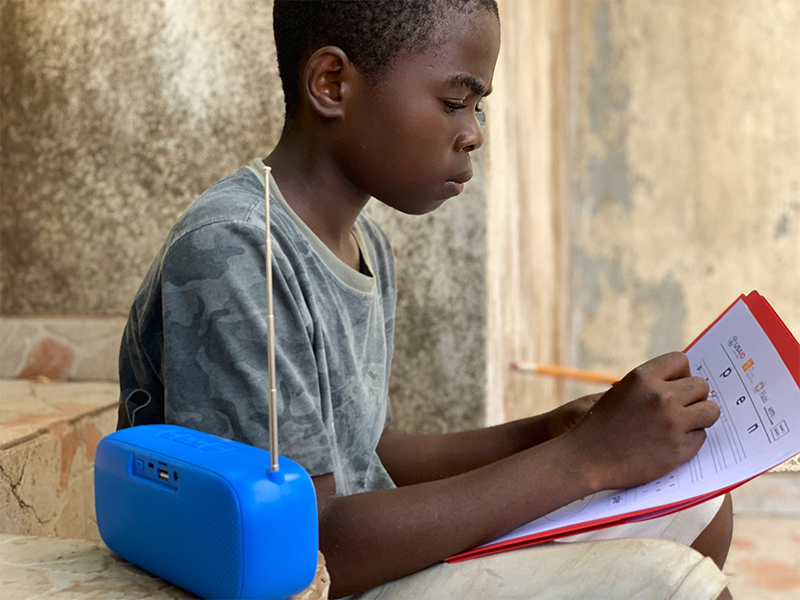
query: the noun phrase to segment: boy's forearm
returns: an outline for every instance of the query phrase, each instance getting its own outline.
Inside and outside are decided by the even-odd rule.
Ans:
[[[385,433],[378,447],[378,453],[389,474],[398,486],[411,485],[455,476],[490,464],[549,440],[551,436],[545,414],[492,427],[470,431],[435,435],[419,435],[390,432]]]
[[[599,489],[599,482],[567,435],[563,436],[483,467],[450,478],[399,488],[330,499],[320,513],[320,547],[325,556],[331,576],[333,597],[355,593],[415,572],[441,561],[447,557],[491,540],[525,523]]]

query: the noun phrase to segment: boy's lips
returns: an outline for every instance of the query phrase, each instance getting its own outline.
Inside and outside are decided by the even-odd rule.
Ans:
[[[473,174],[472,170],[470,169],[463,172],[449,179],[448,181],[463,184],[467,182],[472,178]]]
[[[460,194],[463,190],[464,184],[453,180],[448,180],[445,185],[451,197],[452,196],[456,196]]]
[[[446,182],[447,187],[453,196],[460,194],[463,190],[464,184],[472,178],[472,170],[467,170],[453,177]]]

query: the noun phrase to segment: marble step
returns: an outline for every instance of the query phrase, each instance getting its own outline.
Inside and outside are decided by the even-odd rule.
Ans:
[[[0,380],[0,533],[100,540],[95,518],[93,478],[94,454],[100,439],[115,430],[119,385],[112,383],[69,382],[63,383],[40,383],[24,380]]]
[[[102,543],[76,539],[60,539],[43,537],[0,534],[0,584],[3,600],[20,600],[32,598],[46,598],[54,600],[96,600],[112,598],[166,600],[189,600],[197,597],[144,571],[116,556]],[[307,590],[293,597],[293,600],[327,600],[330,583],[323,556],[320,552],[315,579]]]

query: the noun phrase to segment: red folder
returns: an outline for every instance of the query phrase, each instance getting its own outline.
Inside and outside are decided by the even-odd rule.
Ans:
[[[446,559],[449,564],[551,541],[559,538],[631,522],[655,518],[683,510],[728,492],[758,476],[751,478],[702,496],[686,499],[670,504],[574,525],[483,546],[469,550]],[[743,301],[768,337],[796,383],[800,388],[800,345],[766,299],[755,290],[747,295],[741,295],[686,348],[686,352],[721,319],[739,300]]]
[[[687,347],[685,351],[689,350],[713,325],[723,317],[738,300],[743,300],[770,340],[797,384],[800,388],[800,345],[788,328],[765,298],[754,290],[747,295],[743,294],[735,301]]]

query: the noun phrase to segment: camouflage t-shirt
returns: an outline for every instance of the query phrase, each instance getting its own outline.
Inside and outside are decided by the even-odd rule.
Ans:
[[[120,406],[118,427],[155,423],[176,424],[268,449],[266,314],[263,163],[258,161],[213,185],[188,208],[169,233],[135,297],[122,340],[120,355]],[[391,414],[388,398],[388,383],[392,353],[396,292],[393,256],[388,240],[376,223],[361,214],[353,231],[369,275],[354,270],[338,259],[290,208],[273,182],[270,194],[280,453],[300,463],[312,476],[334,473],[338,496],[394,487],[375,450]]]

